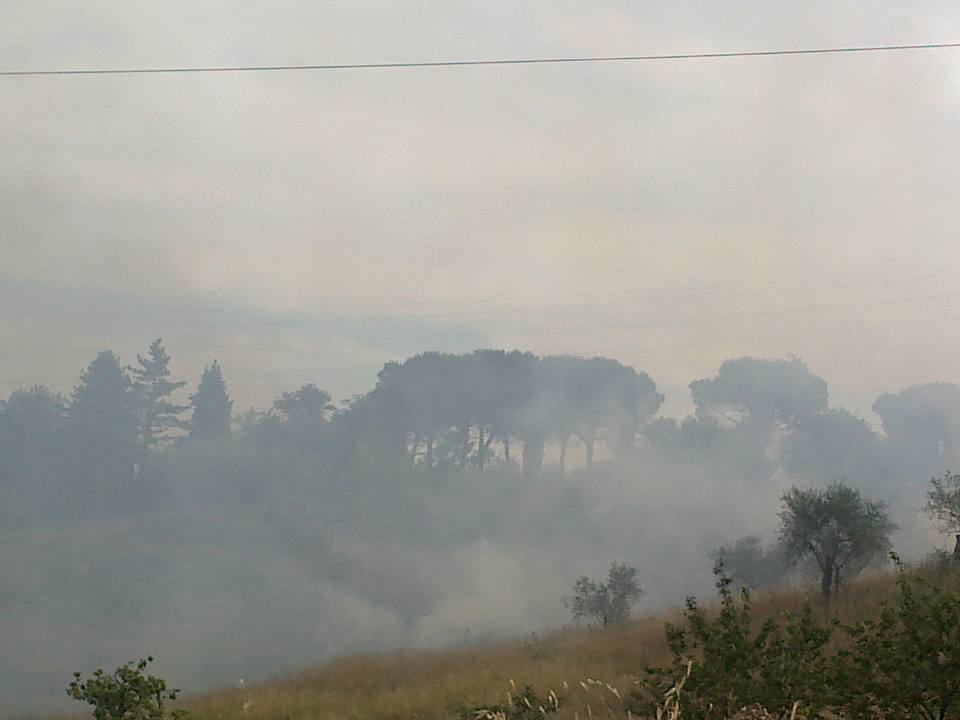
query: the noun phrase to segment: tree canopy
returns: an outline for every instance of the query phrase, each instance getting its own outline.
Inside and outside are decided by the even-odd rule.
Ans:
[[[911,474],[926,477],[942,474],[951,468],[960,467],[960,390],[960,386],[952,383],[927,383],[911,386],[895,393],[881,394],[872,406],[875,413],[880,416],[889,447],[889,456],[904,465]]]
[[[578,579],[574,585],[573,595],[565,601],[575,619],[590,618],[599,622],[605,627],[611,624],[623,623],[629,619],[631,608],[643,594],[637,579],[637,568],[614,562],[609,567],[607,582],[596,582],[585,576]]]
[[[735,424],[750,420],[792,425],[802,418],[820,413],[827,408],[828,393],[826,381],[811,373],[801,360],[772,360],[743,357],[723,362],[716,377],[694,381],[690,386],[691,394],[699,415],[722,419]]]
[[[189,406],[173,403],[169,399],[172,394],[186,385],[186,381],[170,381],[169,364],[170,358],[162,344],[162,339],[158,338],[150,345],[147,356],[137,353],[137,364],[130,369],[133,379],[133,394],[138,416],[141,456],[144,456],[156,447],[169,442],[174,438],[177,431],[187,430],[189,426],[182,416]]]
[[[960,474],[947,472],[941,477],[931,479],[924,508],[927,515],[933,519],[940,530],[947,533],[956,533],[960,536]]]
[[[821,575],[821,594],[827,603],[839,589],[843,580],[856,575],[873,560],[883,556],[890,547],[889,536],[896,526],[889,519],[884,502],[865,499],[859,491],[835,481],[825,488],[805,490],[794,487],[782,496],[783,510],[780,514],[781,522],[780,539],[788,561],[794,562],[806,558],[812,558]]]
[[[524,473],[537,474],[543,461],[544,443],[551,438],[561,445],[561,459],[568,440],[575,436],[585,445],[588,465],[592,462],[594,443],[601,438],[617,455],[630,452],[639,429],[654,415],[664,399],[648,375],[609,359],[550,356],[541,359],[529,353],[498,350],[479,350],[468,354],[423,353],[400,363],[390,363],[379,373],[377,386],[370,397],[381,416],[403,436],[412,458],[429,465],[451,463],[464,467],[472,464],[483,470],[493,461],[493,443],[500,443],[502,461],[511,462],[511,442],[515,439],[522,443]]]
[[[112,351],[102,351],[81,374],[80,384],[76,386],[68,410],[68,432],[73,444],[78,461],[75,466],[76,473],[100,480],[106,488],[115,488],[133,473],[138,454],[138,424],[137,406],[130,377]]]
[[[206,368],[202,375],[196,392],[189,397],[193,410],[189,435],[190,439],[225,437],[232,431],[230,426],[232,403],[228,396],[220,365],[215,359],[212,364]]]

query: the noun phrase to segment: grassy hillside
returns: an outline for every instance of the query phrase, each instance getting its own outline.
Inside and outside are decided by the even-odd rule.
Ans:
[[[200,719],[299,720],[326,718],[347,720],[453,718],[466,708],[501,703],[512,686],[518,689],[529,683],[543,696],[554,688],[562,698],[557,718],[598,716],[626,717],[621,700],[630,692],[646,664],[667,662],[668,656],[664,633],[664,620],[678,620],[679,614],[637,619],[624,626],[607,629],[570,628],[494,646],[447,650],[407,651],[349,657],[253,687],[226,689],[188,699],[184,705]],[[817,604],[812,588],[755,593],[753,607],[758,626],[763,619],[787,610],[798,611],[807,599],[813,600],[821,617],[829,615],[851,622],[877,610],[883,600],[895,592],[892,575],[876,575],[851,583],[828,611]]]

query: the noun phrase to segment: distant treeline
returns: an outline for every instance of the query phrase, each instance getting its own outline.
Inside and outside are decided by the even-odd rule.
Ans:
[[[187,403],[175,398],[187,382],[170,378],[169,357],[159,339],[129,367],[110,351],[100,352],[84,371],[69,398],[42,386],[13,392],[0,406],[0,485],[14,503],[42,483],[52,484],[61,505],[97,505],[98,495],[137,504],[145,489],[138,480],[158,452],[233,437],[234,441],[309,456],[328,468],[349,472],[359,458],[376,456],[380,462],[433,469],[513,467],[531,477],[542,472],[546,446],[553,444],[559,472],[565,472],[570,441],[579,442],[586,465],[593,464],[595,444],[602,443],[613,460],[628,458],[639,445],[700,455],[725,449],[752,472],[766,473],[777,463],[793,474],[817,479],[870,478],[885,489],[899,477],[923,481],[959,464],[960,387],[946,383],[918,385],[879,397],[872,407],[884,423],[882,435],[856,414],[829,407],[827,385],[799,360],[732,359],[723,363],[715,377],[690,383],[695,412],[681,421],[654,417],[664,400],[650,376],[609,358],[539,357],[525,351],[481,350],[465,354],[429,352],[383,366],[374,390],[336,407],[329,394],[312,383],[280,394],[268,410],[252,410],[235,417],[219,362],[209,365]]]

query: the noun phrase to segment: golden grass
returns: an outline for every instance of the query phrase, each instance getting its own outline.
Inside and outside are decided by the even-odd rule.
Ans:
[[[517,689],[529,684],[542,696],[555,689],[561,696],[561,706],[556,718],[627,717],[621,705],[646,665],[663,663],[669,660],[663,629],[664,620],[678,621],[679,611],[662,616],[637,619],[623,626],[606,629],[569,628],[496,646],[443,650],[408,650],[348,657],[268,683],[241,688],[226,689],[190,698],[184,705],[199,720],[439,720],[458,717],[465,708],[502,704],[512,682]],[[811,589],[756,592],[753,603],[758,624],[764,618],[786,610],[797,611],[811,598],[819,614],[851,622],[877,610],[882,600],[892,593],[893,579],[891,575],[874,575],[851,583],[829,609],[821,607]]]

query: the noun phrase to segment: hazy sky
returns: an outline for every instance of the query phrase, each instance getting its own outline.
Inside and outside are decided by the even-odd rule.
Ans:
[[[194,382],[204,363],[220,358],[238,411],[310,380],[341,398],[370,388],[381,363],[427,349],[462,351],[484,346],[612,356],[648,372],[667,395],[670,414],[687,410],[687,382],[713,373],[726,357],[799,355],[830,382],[835,402],[867,413],[874,396],[921,380],[959,380],[960,186],[960,49],[875,54],[576,65],[209,75],[0,78],[0,395],[40,381],[67,392],[97,349],[113,348],[128,360],[158,335],[166,339],[176,373]],[[1,3],[0,69],[325,63],[720,51],[960,41],[960,8],[953,2],[482,2],[16,2]]]

